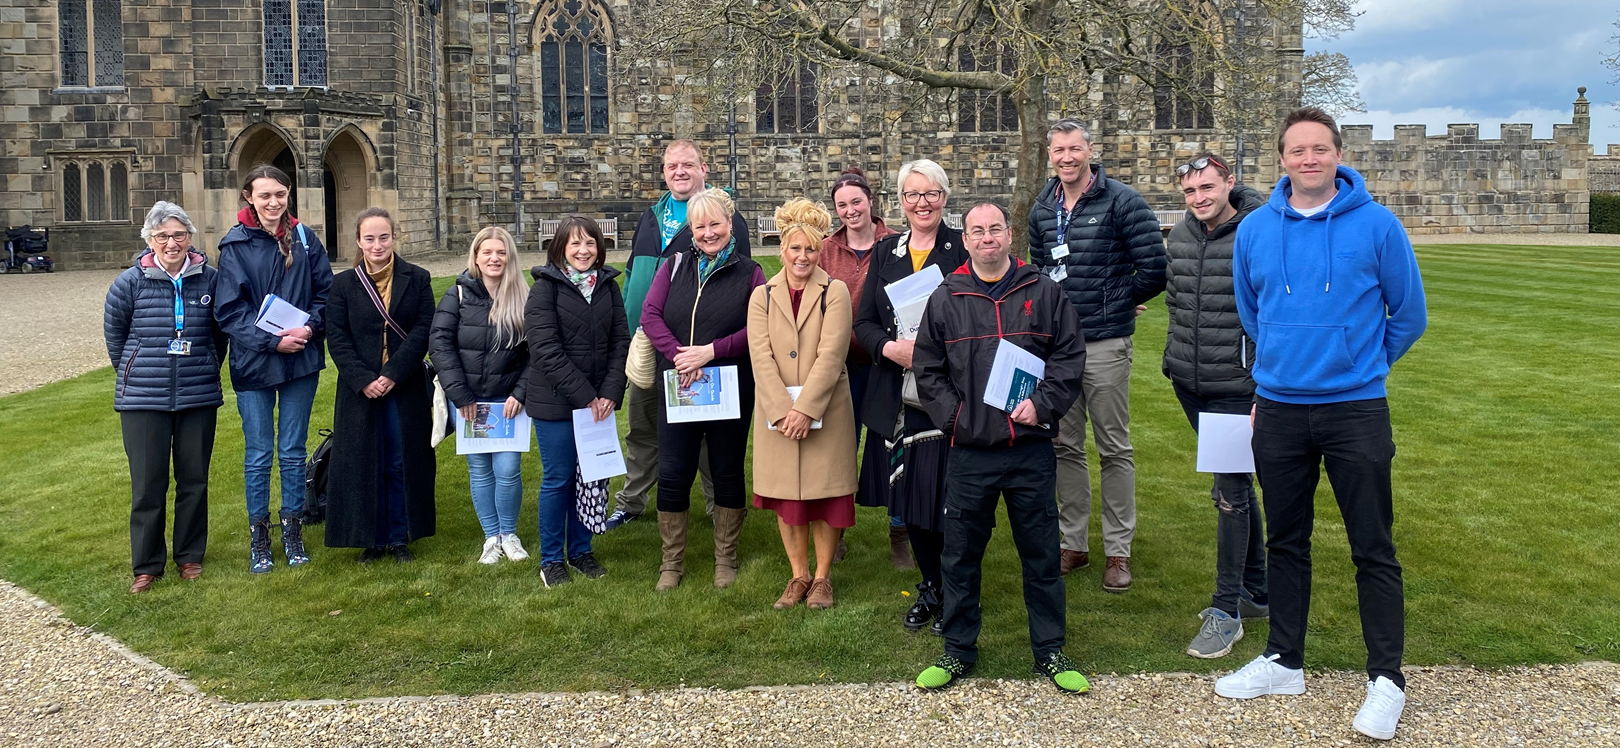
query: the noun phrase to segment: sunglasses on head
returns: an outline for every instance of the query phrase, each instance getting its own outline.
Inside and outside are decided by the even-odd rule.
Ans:
[[[1198,158],[1192,161],[1176,167],[1176,173],[1178,177],[1182,177],[1192,171],[1201,171],[1209,166],[1213,164],[1223,170],[1230,170],[1226,163],[1217,157],[1211,156],[1207,156]]]

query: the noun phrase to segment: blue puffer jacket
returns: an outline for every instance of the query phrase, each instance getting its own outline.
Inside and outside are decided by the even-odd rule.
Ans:
[[[333,277],[328,258],[314,231],[292,224],[292,266],[287,268],[274,238],[261,228],[236,224],[219,243],[219,281],[215,314],[219,325],[231,338],[230,367],[233,389],[238,392],[272,387],[324,369],[325,308]],[[275,350],[280,338],[258,328],[254,324],[264,298],[271,292],[310,315],[308,323],[315,336],[303,350],[295,353],[280,353]]]
[[[169,275],[156,263],[154,253],[149,250],[138,257],[134,266],[121,273],[111,286],[105,303],[104,332],[108,353],[116,372],[115,411],[139,410],[174,411],[223,405],[220,364],[226,352],[226,338],[214,323],[213,312],[218,271],[207,265],[207,257],[194,251],[189,254],[190,266],[180,274],[184,319],[181,338],[191,344],[190,355],[168,355],[169,343],[175,336],[175,286]]]

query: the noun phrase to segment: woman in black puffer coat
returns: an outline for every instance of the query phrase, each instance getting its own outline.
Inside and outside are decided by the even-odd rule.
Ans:
[[[166,568],[165,518],[171,461],[175,475],[174,560],[185,580],[198,579],[206,544],[208,476],[218,409],[223,403],[220,370],[228,340],[214,323],[212,310],[217,274],[204,255],[191,249],[195,228],[189,216],[177,205],[159,200],[149,212],[141,232],[149,248],[113,282],[105,301],[104,336],[116,377],[114,409],[119,412],[132,483],[130,530],[134,579],[130,593],[144,593]]]
[[[565,561],[586,577],[595,578],[606,574],[592,553],[590,532],[575,509],[575,478],[578,461],[574,440],[573,411],[589,408],[596,422],[613,417],[625,394],[625,365],[631,338],[615,269],[605,265],[604,237],[594,219],[570,215],[562,220],[549,244],[547,262],[532,269],[534,281],[523,315],[531,355],[524,400],[541,452],[543,475],[539,497],[541,577],[547,587],[570,581]]]
[[[508,419],[523,409],[528,352],[522,316],[528,292],[513,237],[501,227],[486,227],[475,236],[469,253],[467,269],[446,292],[435,313],[429,346],[431,358],[447,397],[466,419],[474,418],[479,404],[501,409]],[[491,565],[503,557],[518,562],[528,557],[515,531],[522,500],[521,452],[467,454],[471,498],[486,539],[478,562]]]

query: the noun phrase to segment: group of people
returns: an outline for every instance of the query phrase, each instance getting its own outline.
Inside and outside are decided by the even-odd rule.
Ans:
[[[360,560],[410,558],[408,542],[434,533],[429,356],[451,408],[491,407],[532,418],[544,473],[539,495],[541,578],[547,586],[607,573],[592,551],[592,536],[643,517],[653,485],[662,555],[656,590],[682,585],[693,484],[700,475],[713,518],[715,588],[736,581],[739,539],[749,505],[774,512],[791,573],[775,608],[833,606],[832,572],[858,504],[887,510],[894,565],[919,570],[918,595],[900,623],[944,636],[944,653],[916,679],[921,688],[945,688],[974,669],[980,625],[980,568],[1002,498],[1022,566],[1034,670],[1068,693],[1090,686],[1066,654],[1065,575],[1089,566],[1090,483],[1084,442],[1090,424],[1100,460],[1105,591],[1127,592],[1136,514],[1128,394],[1136,316],[1166,289],[1171,324],[1162,367],[1195,430],[1203,413],[1249,415],[1259,490],[1250,474],[1215,474],[1216,584],[1187,653],[1207,659],[1229,654],[1248,620],[1271,619],[1266,653],[1215,685],[1226,698],[1302,693],[1314,490],[1324,461],[1345,522],[1357,571],[1370,683],[1354,728],[1375,738],[1392,738],[1404,703],[1402,582],[1391,536],[1391,431],[1383,381],[1427,323],[1421,281],[1405,231],[1347,166],[1331,116],[1308,107],[1288,115],[1276,141],[1285,176],[1267,198],[1237,180],[1220,155],[1204,153],[1175,168],[1189,211],[1164,242],[1155,215],[1137,191],[1104,175],[1085,125],[1069,118],[1050,126],[1048,156],[1055,171],[1028,217],[1029,262],[1012,257],[1012,219],[996,202],[973,202],[959,231],[943,222],[952,187],[944,169],[928,158],[906,162],[895,175],[905,226],[885,227],[864,173],[849,168],[828,191],[842,226],[821,203],[798,197],[775,209],[782,269],[770,278],[751,257],[747,226],[726,191],[709,187],[703,150],[692,141],[672,141],[662,154],[666,192],[641,217],[625,276],[604,263],[603,234],[590,218],[565,218],[526,284],[512,236],[493,226],[474,237],[466,269],[435,306],[427,272],[394,255],[397,228],[384,210],[365,210],[355,227],[356,267],[333,278],[324,251],[286,211],[287,176],[265,165],[248,173],[240,222],[221,242],[218,271],[188,244],[195,228],[179,207],[159,202],[142,231],[150,248],[108,293],[107,337],[132,474],[133,593],[147,589],[165,570],[164,511],[171,455],[176,477],[174,559],[186,579],[201,575],[207,475],[226,349],[246,440],[245,472],[253,572],[272,569],[268,500],[272,448],[282,464],[281,540],[288,565],[308,563],[302,540],[304,445],[324,341],[339,372],[326,545],[363,548]],[[467,456],[473,504],[485,536],[479,562],[528,558],[514,531],[522,495],[519,452]],[[627,409],[626,477],[612,516],[586,517],[575,507],[584,484],[573,437],[575,412],[600,420]],[[671,419],[675,393],[727,366],[735,367],[740,415],[710,420]],[[904,322],[888,287],[933,267],[941,276],[914,331]],[[1041,375],[1002,404],[986,394],[996,369],[1019,355],[1040,360]],[[271,335],[253,324],[268,294],[310,313],[308,325]],[[753,443],[752,501],[743,461]]]

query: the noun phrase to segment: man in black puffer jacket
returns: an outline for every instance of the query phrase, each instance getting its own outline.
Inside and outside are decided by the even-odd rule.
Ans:
[[[1165,251],[1157,217],[1140,194],[1124,184],[1107,178],[1101,166],[1093,164],[1090,134],[1082,123],[1072,118],[1054,122],[1049,131],[1049,159],[1057,173],[1039,194],[1028,218],[1030,260],[1040,272],[1059,282],[1071,301],[1085,331],[1087,354],[1081,399],[1060,424],[1061,438],[1057,451],[1063,574],[1089,566],[1090,481],[1085,451],[1085,433],[1088,417],[1094,430],[1101,466],[1103,548],[1108,559],[1102,586],[1109,592],[1124,592],[1131,584],[1129,556],[1135,529],[1134,460],[1129,438],[1129,383],[1136,316],[1144,303],[1165,290]]]
[[[1169,278],[1166,297],[1170,321],[1162,367],[1195,431],[1200,413],[1248,414],[1253,404],[1254,385],[1249,368],[1255,351],[1239,320],[1232,278],[1232,255],[1238,224],[1254,210],[1264,205],[1267,199],[1251,187],[1237,185],[1224,160],[1207,152],[1176,168],[1188,211],[1169,237]],[[1241,620],[1268,617],[1265,542],[1260,509],[1250,474],[1215,474],[1211,497],[1218,511],[1216,590],[1211,605],[1200,614],[1204,624],[1187,650],[1191,656],[1208,659],[1225,655],[1242,632]]]

